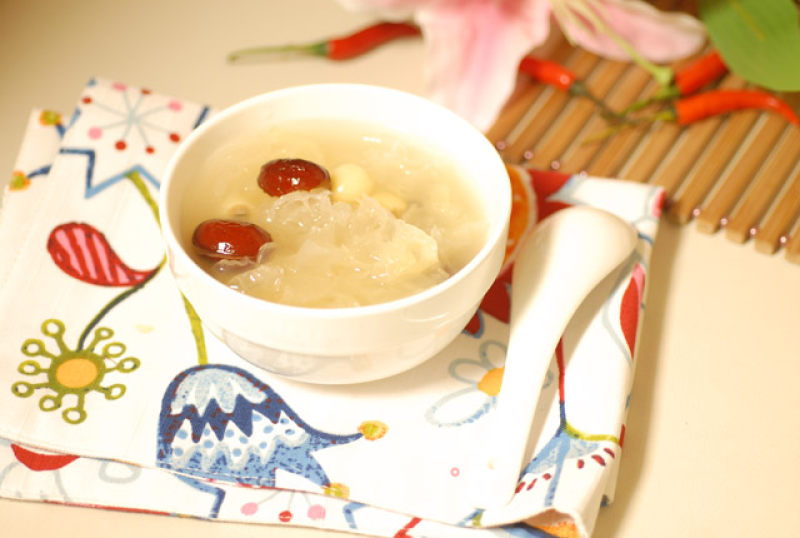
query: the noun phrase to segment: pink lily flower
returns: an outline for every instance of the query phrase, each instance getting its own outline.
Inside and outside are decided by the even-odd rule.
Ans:
[[[520,59],[547,40],[553,18],[572,43],[604,57],[620,60],[633,59],[649,68],[659,82],[667,84],[667,75],[658,76],[659,68],[649,62],[667,62],[693,54],[705,43],[706,35],[701,22],[686,14],[660,11],[641,0],[340,0],[347,8],[372,11],[385,18],[413,17],[422,29],[426,44],[429,97],[455,111],[484,131],[493,123],[514,88]]]

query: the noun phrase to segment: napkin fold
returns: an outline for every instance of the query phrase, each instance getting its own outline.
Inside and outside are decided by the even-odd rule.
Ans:
[[[314,386],[275,376],[245,362],[206,332],[164,267],[155,199],[161,174],[178,143],[213,112],[211,108],[117,82],[94,78],[82,91],[76,111],[69,121],[51,110],[33,112],[0,214],[0,250],[15,253],[0,261],[0,358],[0,480],[0,496],[264,524],[309,526],[381,536],[590,535],[601,504],[611,499],[620,457],[646,291],[645,279],[664,195],[656,186],[508,166],[514,199],[508,255],[538,221],[567,206],[588,205],[612,212],[633,225],[640,236],[635,254],[591,293],[567,328],[553,358],[531,426],[530,459],[521,472],[512,502],[499,509],[482,510],[472,506],[470,493],[482,487],[478,472],[500,385],[508,333],[510,266],[502,273],[470,323],[450,346],[417,368],[385,380],[350,386]]]

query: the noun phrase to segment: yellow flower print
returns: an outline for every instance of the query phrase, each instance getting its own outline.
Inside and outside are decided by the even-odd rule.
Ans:
[[[65,328],[64,323],[55,319],[48,319],[41,325],[41,332],[56,342],[59,351],[55,354],[48,351],[41,339],[27,339],[22,346],[22,351],[26,356],[33,357],[40,356],[49,359],[49,365],[43,366],[35,360],[25,360],[18,366],[18,373],[29,376],[44,375],[45,379],[38,383],[20,381],[12,384],[12,393],[23,398],[30,397],[37,389],[48,389],[54,393],[43,395],[39,401],[39,408],[44,411],[51,411],[61,408],[64,398],[69,395],[74,396],[76,403],[74,407],[64,409],[61,417],[69,424],[79,424],[88,417],[84,407],[86,395],[91,392],[99,392],[108,400],[115,400],[122,397],[127,389],[123,384],[102,385],[105,376],[111,372],[128,373],[137,369],[140,364],[139,358],[129,357],[117,361],[126,351],[125,345],[118,342],[106,343],[98,353],[97,348],[102,341],[110,339],[113,335],[113,330],[103,327],[96,328],[91,344],[84,349],[69,349],[63,339]]]

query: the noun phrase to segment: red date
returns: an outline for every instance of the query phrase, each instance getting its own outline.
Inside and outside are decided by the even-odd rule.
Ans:
[[[262,190],[271,196],[278,196],[299,190],[310,190],[322,186],[330,186],[330,176],[327,170],[318,164],[300,158],[288,158],[286,159],[276,159],[268,162],[262,166],[258,178],[258,184]]]
[[[222,219],[212,219],[201,222],[195,229],[192,238],[192,242],[198,253],[207,257],[218,259],[229,259],[256,258],[260,247],[272,240],[268,232],[254,224]]]

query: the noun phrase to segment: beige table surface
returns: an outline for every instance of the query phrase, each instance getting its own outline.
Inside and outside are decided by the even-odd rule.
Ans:
[[[653,253],[648,303],[615,502],[600,512],[596,537],[771,537],[800,535],[800,395],[800,267],[723,239],[665,223]],[[333,0],[187,0],[119,2],[96,0],[0,0],[0,168],[8,179],[30,109],[44,107],[70,113],[85,82],[95,75],[222,107],[261,92],[296,84],[339,81],[373,83],[423,94],[423,46],[416,41],[395,44],[361,59],[337,64],[316,59],[231,66],[225,64],[225,53],[242,46],[308,40],[354,28],[371,19],[346,12]],[[286,537],[335,535],[304,530],[229,524],[0,500],[0,536],[193,536],[267,536]]]

